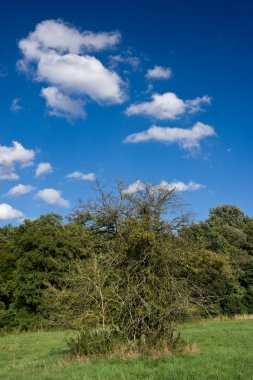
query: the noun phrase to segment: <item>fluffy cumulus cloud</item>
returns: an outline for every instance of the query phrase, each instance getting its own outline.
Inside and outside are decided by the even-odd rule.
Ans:
[[[3,204],[0,204],[0,220],[4,221],[14,219],[23,216],[23,213],[20,211],[15,209],[10,205],[5,203],[1,203]]]
[[[172,120],[182,115],[186,112],[192,113],[200,110],[201,105],[205,103],[210,103],[210,99],[208,96],[200,97],[190,100],[185,101],[179,98],[176,94],[171,92],[169,92],[162,94],[153,94],[151,101],[134,104],[131,104],[126,110],[126,114],[129,116],[139,115],[146,116],[153,118],[157,120]]]
[[[52,173],[53,171],[52,165],[50,163],[46,162],[42,162],[37,165],[35,173],[36,177],[38,177],[48,173]]]
[[[0,146],[0,179],[5,179],[14,180],[19,178],[15,171],[16,167],[18,166],[22,168],[32,165],[35,156],[35,152],[31,149],[27,149],[22,146],[19,142],[13,141],[12,146]]]
[[[15,186],[14,186],[10,189],[6,195],[11,197],[15,197],[29,193],[34,190],[34,187],[30,185],[27,185],[19,184]]]
[[[161,80],[166,80],[170,78],[172,74],[172,70],[169,68],[156,65],[154,68],[148,70],[146,74],[146,78],[149,79],[154,80],[158,80],[163,79]]]
[[[38,190],[37,197],[41,199],[47,203],[51,205],[58,205],[64,207],[68,207],[69,205],[69,201],[63,198],[60,191],[51,188],[47,188],[39,191]]]
[[[69,173],[66,177],[67,179],[72,180],[80,180],[89,181],[93,181],[97,178],[96,177],[95,173],[89,173],[85,174],[79,171],[75,171],[71,173]]]
[[[137,133],[132,134],[128,136],[125,140],[126,143],[136,143],[152,141],[157,141],[170,144],[174,143],[185,149],[195,149],[200,147],[200,142],[205,138],[216,135],[215,131],[213,127],[199,122],[197,122],[193,127],[188,129],[180,128],[161,127],[154,125],[150,128],[148,130]]]
[[[180,192],[189,191],[194,191],[199,190],[205,188],[205,186],[201,184],[196,183],[192,181],[186,183],[179,181],[168,182],[163,180],[157,185],[152,186],[151,189],[152,191],[157,192],[161,190],[175,190]],[[135,193],[136,192],[145,190],[146,185],[139,180],[137,180],[129,185],[125,190],[124,188],[124,193],[130,195]]]
[[[65,95],[58,90],[56,86],[50,86],[52,87],[43,88],[41,92],[41,96],[46,100],[46,104],[49,114],[55,116],[63,117],[69,120],[75,118],[84,118],[85,116],[84,105],[84,101],[80,99],[76,100],[67,95]]]
[[[37,75],[38,80],[56,85],[60,90],[76,96],[87,96],[99,103],[121,103],[124,98],[121,87],[122,81],[116,72],[108,70],[98,59],[92,56],[83,56],[75,54],[70,54],[60,55],[55,52],[49,52],[41,58],[37,68]]]
[[[80,32],[74,27],[67,24],[61,20],[45,20],[36,25],[35,31],[30,33],[27,38],[23,39],[18,44],[28,59],[37,59],[45,52],[49,50],[55,50],[61,53],[69,52],[70,53],[76,54],[99,51],[112,48],[120,42],[121,36],[119,32],[105,32],[95,33],[88,31]]]
[[[59,116],[65,115],[69,113],[71,117],[84,117],[83,102],[83,98],[89,97],[98,103],[109,104],[113,104],[122,103],[125,98],[125,85],[119,75],[114,71],[105,67],[101,61],[91,54],[102,50],[114,48],[119,42],[121,37],[118,32],[108,32],[94,33],[89,31],[81,32],[60,20],[47,20],[38,24],[33,32],[19,42],[19,47],[22,53],[23,57],[18,63],[19,70],[32,73],[36,80],[50,84],[49,89],[42,90],[42,95],[45,97],[52,114]],[[75,98],[80,96],[80,100]]]

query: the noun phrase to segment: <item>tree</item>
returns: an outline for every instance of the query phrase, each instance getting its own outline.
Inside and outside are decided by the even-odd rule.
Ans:
[[[12,281],[13,273],[15,266],[15,260],[16,258],[13,252],[13,245],[11,239],[12,228],[5,229],[0,229],[0,302],[4,303],[7,308],[10,302],[10,282]]]
[[[169,190],[162,187],[155,188],[148,184],[143,189],[131,194],[125,192],[123,186],[119,183],[118,192],[105,193],[102,188],[98,186],[98,195],[95,201],[81,204],[79,209],[72,213],[69,220],[90,230],[93,249],[90,258],[76,261],[71,271],[67,273],[64,285],[60,291],[54,288],[51,289],[55,309],[52,314],[53,321],[67,327],[86,329],[77,339],[77,345],[88,352],[87,344],[92,338],[87,331],[103,331],[108,339],[108,328],[115,332],[124,340],[155,345],[165,341],[167,345],[173,345],[174,335],[174,324],[186,318],[193,310],[206,309],[221,298],[222,288],[229,273],[229,265],[224,257],[189,244],[178,236],[179,230],[189,222],[188,214],[184,213],[181,198],[173,189]],[[211,292],[209,281],[214,281]],[[95,340],[93,349],[97,349]],[[103,340],[99,334],[99,341]]]
[[[76,225],[71,224],[65,225],[61,216],[54,214],[48,214],[34,220],[25,220],[23,224],[16,228],[13,240],[15,257],[16,257],[15,269],[13,273],[12,286],[12,304],[11,302],[12,314],[14,319],[13,324],[19,324],[21,318],[24,329],[27,322],[29,326],[29,319],[33,325],[47,319],[50,306],[47,299],[45,290],[50,284],[57,287],[61,284],[64,272],[68,270],[71,261],[78,257],[82,257],[86,255],[84,241],[88,240],[85,230]]]
[[[201,241],[207,249],[211,250],[221,255],[225,255],[231,266],[233,274],[223,298],[220,302],[220,306],[224,314],[247,313],[253,313],[253,300],[252,296],[253,282],[253,258],[252,254],[253,240],[253,223],[252,218],[247,217],[238,207],[230,205],[223,205],[211,209],[209,217],[206,221],[194,224],[181,231],[181,236],[195,244]]]
[[[230,226],[239,228],[242,226],[245,215],[244,214],[237,206],[231,205],[221,205],[223,206],[218,206],[214,208],[210,209],[210,222],[214,221],[216,223],[218,221],[223,224]]]

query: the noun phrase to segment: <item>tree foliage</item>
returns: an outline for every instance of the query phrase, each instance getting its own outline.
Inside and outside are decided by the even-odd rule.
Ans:
[[[0,229],[0,327],[4,329],[17,328],[26,329],[40,326],[73,328],[82,330],[82,339],[78,342],[84,350],[83,343],[103,334],[106,343],[109,336],[138,342],[166,340],[172,344],[174,337],[174,324],[199,315],[206,316],[222,314],[253,313],[253,219],[244,215],[236,206],[225,205],[212,208],[207,220],[193,224],[180,195],[175,191],[147,184],[143,189],[131,194],[124,190],[123,184],[119,183],[117,189],[107,192],[98,184],[96,198],[85,203],[80,201],[78,206],[64,221],[60,215],[48,214],[34,220],[26,220],[17,227],[6,226]]]

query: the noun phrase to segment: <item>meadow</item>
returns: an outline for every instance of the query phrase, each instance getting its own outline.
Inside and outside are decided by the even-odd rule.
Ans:
[[[231,380],[235,379],[248,380],[253,379],[253,320],[208,320],[185,325],[182,330],[183,337],[194,346],[192,352],[181,354],[175,354],[160,358],[147,357],[131,359],[97,359],[91,360],[71,359],[68,354],[66,338],[72,335],[72,331],[30,332],[0,336],[0,379],[5,380],[105,380],[145,379],[152,380],[164,379],[173,380],[205,380]]]

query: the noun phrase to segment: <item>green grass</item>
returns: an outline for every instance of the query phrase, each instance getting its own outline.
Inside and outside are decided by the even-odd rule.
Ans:
[[[27,333],[16,335],[8,335],[0,337],[0,380],[7,380],[80,380],[110,380],[141,379],[158,380],[162,379],[171,380],[212,380],[216,379],[227,380],[239,379],[244,380],[253,380],[253,320],[239,321],[229,321],[205,321],[185,326],[183,334],[185,338],[195,342],[200,350],[198,353],[179,354],[157,359],[147,358],[123,360],[116,359],[110,360],[95,360],[84,362],[71,360],[67,358],[66,332],[47,332]]]

